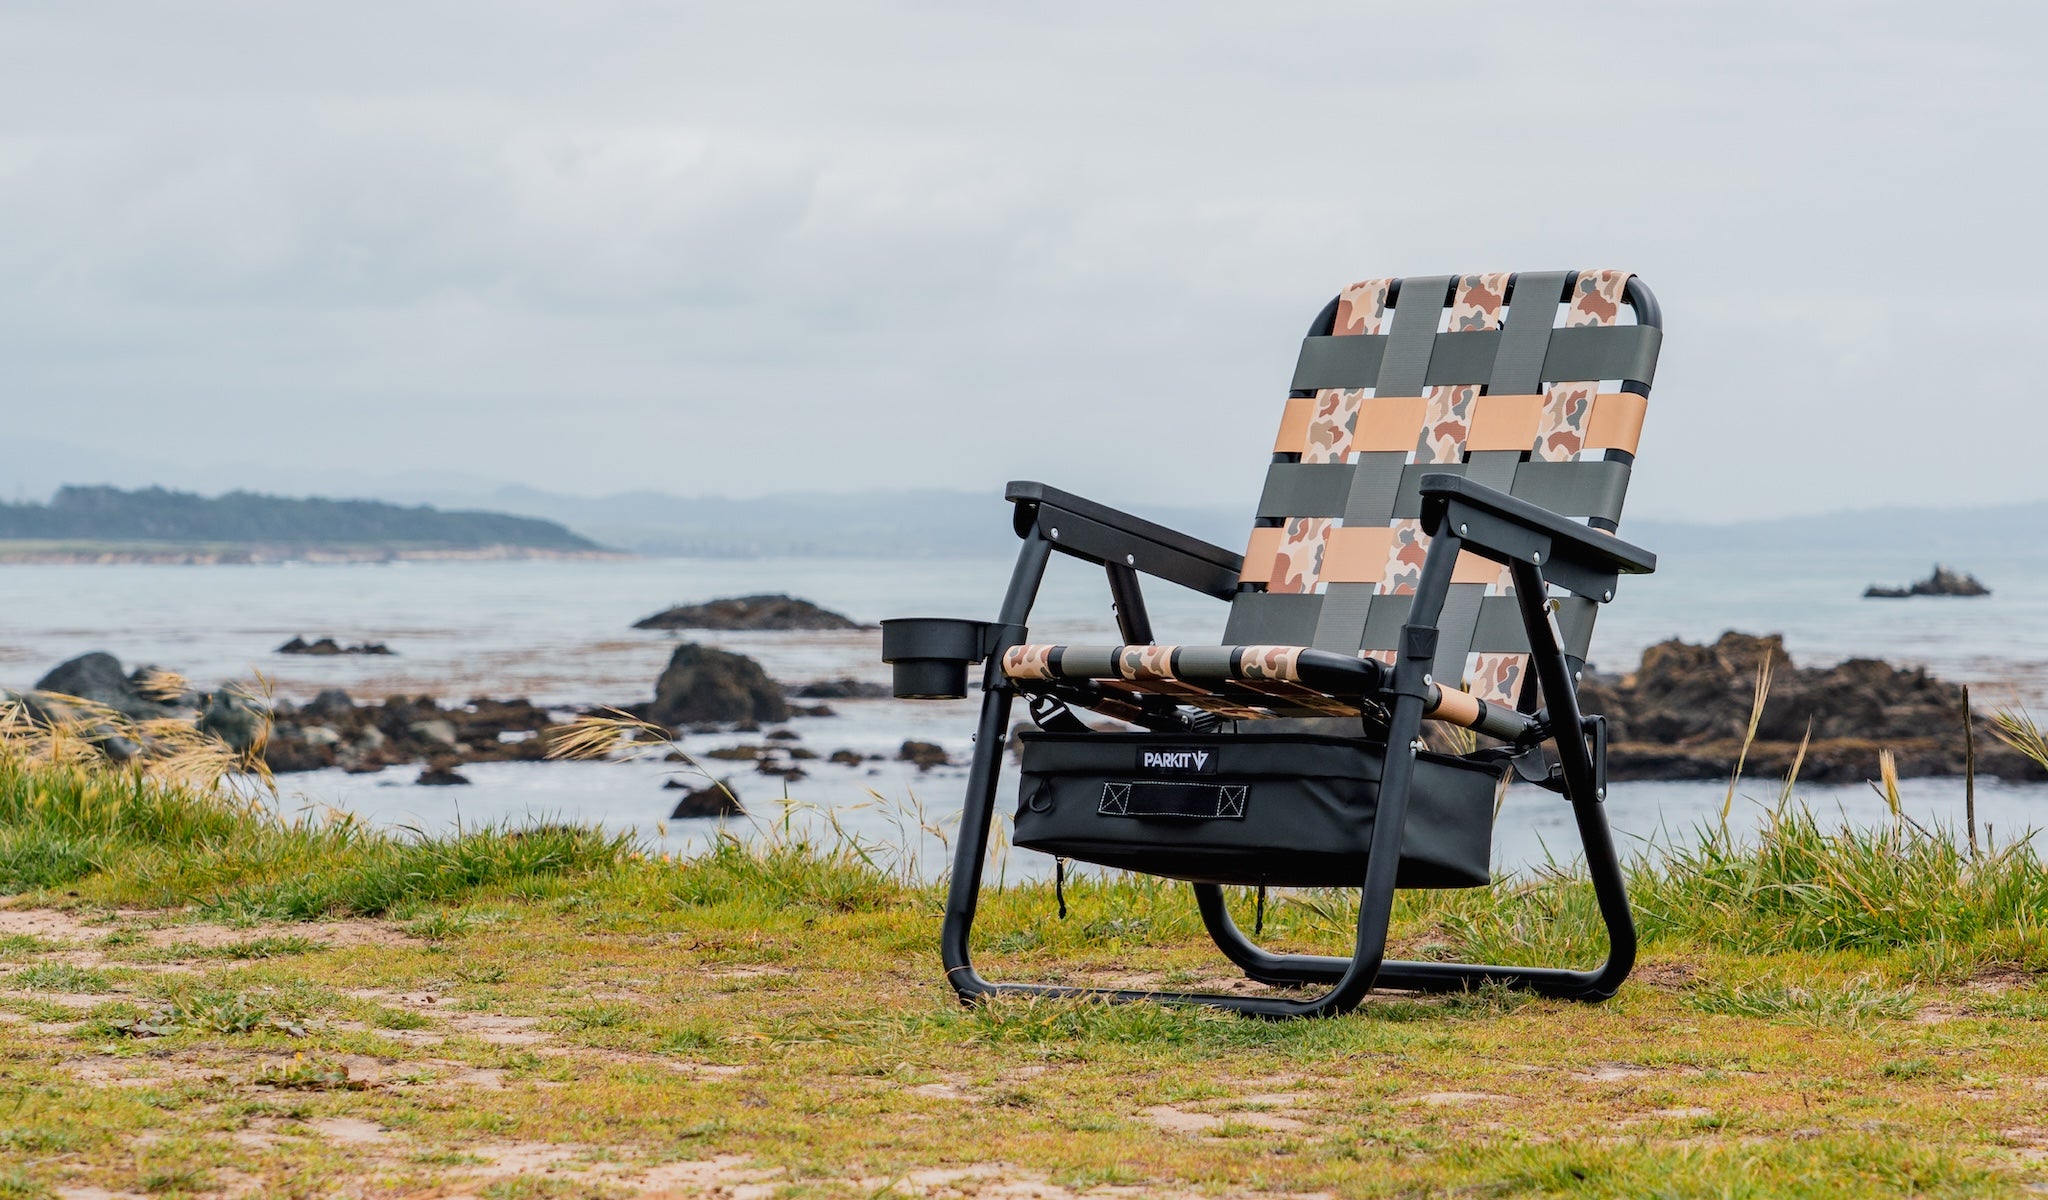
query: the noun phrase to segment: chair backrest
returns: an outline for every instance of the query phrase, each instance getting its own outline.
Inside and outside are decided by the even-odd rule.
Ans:
[[[1303,344],[1224,638],[1225,643],[1296,645],[1391,659],[1429,540],[1419,527],[1419,476],[1429,472],[1455,472],[1612,533],[1618,525],[1661,341],[1661,318],[1652,294],[1627,271],[1560,271],[1366,280],[1348,287],[1321,312]],[[1524,690],[1527,641],[1504,568],[1470,555],[1462,557],[1440,623],[1438,670],[1463,663],[1466,688],[1487,701],[1516,705]],[[1585,658],[1596,605],[1566,596],[1557,614],[1570,656]],[[1626,307],[1636,323],[1619,322]]]

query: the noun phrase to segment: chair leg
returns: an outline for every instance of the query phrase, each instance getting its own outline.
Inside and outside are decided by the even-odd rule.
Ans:
[[[1382,964],[1378,981],[1386,987],[1428,991],[1457,991],[1493,983],[1560,998],[1597,1002],[1611,997],[1634,966],[1637,942],[1623,875],[1589,753],[1583,737],[1574,679],[1549,616],[1544,583],[1535,565],[1516,563],[1512,569],[1535,668],[1550,715],[1564,775],[1566,796],[1572,806],[1609,943],[1609,955],[1599,968],[1585,970],[1388,960]],[[1275,985],[1309,985],[1341,978],[1350,965],[1345,957],[1271,953],[1248,939],[1229,913],[1220,887],[1196,884],[1196,899],[1206,928],[1222,953],[1254,980]],[[1432,543],[1432,556],[1445,538]]]

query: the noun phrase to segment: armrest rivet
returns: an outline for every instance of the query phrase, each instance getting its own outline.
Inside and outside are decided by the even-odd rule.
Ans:
[[[1539,564],[1542,562],[1542,555],[1540,551],[1532,552],[1532,562]]]
[[[1603,591],[1603,602],[1611,602],[1614,594],[1612,590],[1608,589]]]
[[[1433,675],[1429,673],[1425,673],[1423,680],[1426,687],[1434,684]]]
[[[1458,527],[1460,537],[1467,536],[1468,532],[1468,525],[1465,523],[1460,523]]]
[[[1134,554],[1126,554],[1126,561],[1127,565],[1135,565],[1135,558]]]
[[[1054,540],[1058,540],[1060,536],[1060,530],[1056,527],[1052,527],[1049,531],[1050,538]]]

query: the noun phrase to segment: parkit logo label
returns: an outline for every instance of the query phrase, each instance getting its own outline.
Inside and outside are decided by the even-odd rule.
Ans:
[[[1203,774],[1214,774],[1217,768],[1215,751],[1207,749],[1164,749],[1142,751],[1140,769],[1156,771]]]

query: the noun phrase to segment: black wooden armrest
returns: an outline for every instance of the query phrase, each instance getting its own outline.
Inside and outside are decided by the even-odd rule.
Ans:
[[[1035,481],[1012,481],[1006,486],[1005,497],[1016,505],[1012,520],[1020,538],[1035,528],[1056,550],[1093,563],[1128,567],[1225,600],[1235,595],[1243,564],[1242,556],[1188,535]]]
[[[1540,564],[1551,581],[1597,600],[1611,599],[1595,581],[1600,577],[1654,572],[1657,558],[1653,553],[1494,488],[1457,476],[1433,472],[1420,478],[1423,526],[1432,536],[1449,526],[1473,552],[1500,562],[1520,561]]]

